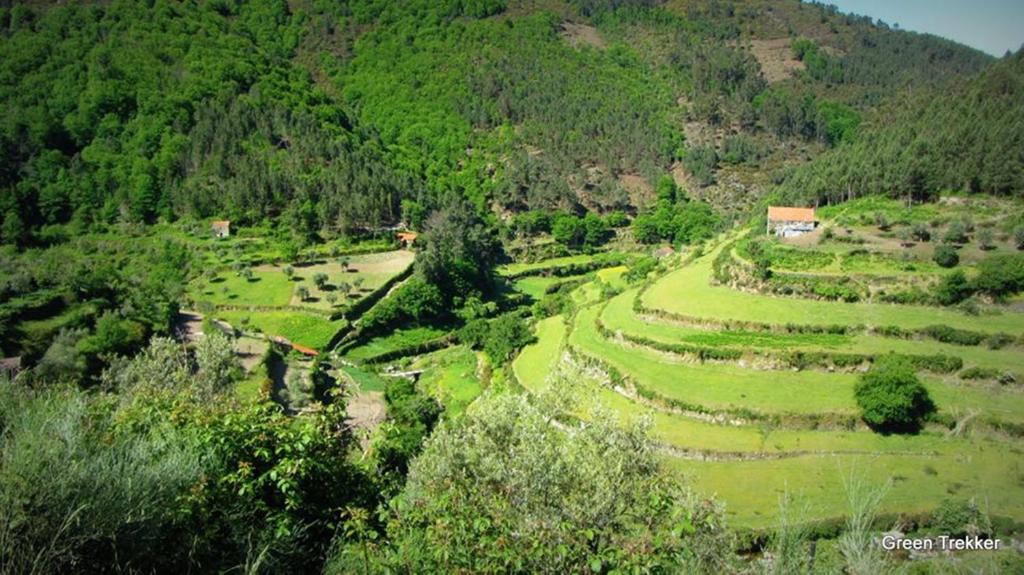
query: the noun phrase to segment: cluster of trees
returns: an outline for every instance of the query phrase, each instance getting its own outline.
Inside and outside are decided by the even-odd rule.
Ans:
[[[142,353],[131,359],[120,358],[104,376],[104,392],[90,393],[42,381],[35,388],[0,380],[0,565],[5,572],[43,572],[131,570],[151,572],[220,571],[240,568],[271,571],[319,569],[334,537],[355,510],[373,510],[379,495],[369,476],[349,457],[354,442],[345,419],[344,402],[338,401],[302,418],[292,418],[270,401],[241,406],[232,399],[232,384],[238,369],[229,340],[212,332],[193,354],[171,340],[157,339]]]
[[[840,56],[824,51],[815,40],[801,37],[794,39],[791,45],[794,56],[805,64],[806,75],[815,83],[827,86],[855,87],[855,104],[876,104],[891,91],[908,86],[936,88],[946,86],[955,78],[974,75],[993,60],[982,52],[936,36],[896,31],[883,26],[857,28],[846,42],[849,47]]]
[[[459,340],[473,348],[483,350],[494,363],[500,365],[510,360],[519,349],[535,340],[525,319],[518,313],[510,312],[491,320],[484,318],[477,318],[470,321],[459,331]]]
[[[936,288],[936,298],[942,305],[952,305],[957,304],[977,294],[999,299],[1024,291],[1024,255],[1019,254],[990,256],[977,264],[979,272],[975,277],[969,279],[963,271],[957,270],[945,276]]]
[[[0,126],[0,221],[3,242],[23,245],[35,242],[42,226],[72,222],[80,229],[96,222],[146,222],[183,215],[230,217],[242,223],[279,216],[304,235],[322,229],[341,230],[395,219],[401,195],[416,195],[421,184],[390,164],[380,142],[342,110],[346,107],[317,88],[308,73],[292,63],[308,14],[291,11],[284,1],[265,0],[242,4],[223,2],[196,4],[159,2],[153,7],[127,3],[2,8],[0,54],[0,100],[8,112]]]
[[[845,142],[798,169],[782,183],[780,192],[788,201],[836,202],[871,194],[883,194],[920,201],[933,199],[942,189],[1017,196],[1024,187],[1024,161],[1018,152],[1024,140],[1024,108],[1020,104],[1024,73],[1024,52],[1019,52],[991,65],[970,82],[942,94],[927,90],[916,90],[883,106],[859,132],[857,138]]]
[[[765,90],[752,101],[764,128],[781,138],[802,138],[808,140],[816,140],[833,145],[852,140],[861,122],[861,115],[852,108],[839,102],[816,98],[810,93],[800,93],[790,88],[782,87]]]
[[[721,224],[721,219],[708,203],[687,198],[684,191],[680,190],[670,176],[664,176],[657,185],[657,203],[654,211],[637,215],[632,224],[632,230],[635,239],[640,242],[650,244],[662,242],[690,244],[699,242],[712,236]]]
[[[131,353],[141,348],[152,334],[169,334],[178,309],[185,279],[191,268],[192,256],[181,244],[168,240],[126,240],[100,235],[95,238],[81,237],[47,249],[37,248],[20,253],[9,250],[0,253],[0,351],[7,355],[21,355],[26,363],[42,362],[49,379],[73,379],[99,375],[109,355]],[[27,321],[54,317],[52,329],[27,328]]]

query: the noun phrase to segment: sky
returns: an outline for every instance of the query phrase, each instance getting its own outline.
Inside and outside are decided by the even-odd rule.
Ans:
[[[996,56],[1002,56],[1007,50],[1016,51],[1024,42],[1024,0],[826,0],[826,3],[834,4],[843,12],[870,16],[884,21],[890,25],[897,23],[901,29],[925,32],[948,38],[979,49]]]

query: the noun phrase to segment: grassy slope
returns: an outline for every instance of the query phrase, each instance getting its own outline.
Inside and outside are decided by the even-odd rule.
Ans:
[[[590,355],[603,359],[647,387],[667,397],[716,409],[748,408],[764,413],[856,413],[857,409],[853,396],[853,389],[857,381],[857,375],[811,371],[772,371],[743,368],[733,364],[697,364],[674,359],[667,354],[637,347],[625,347],[602,338],[594,327],[594,321],[602,308],[593,306],[579,312],[570,342]],[[957,386],[934,379],[926,379],[925,384],[940,410],[977,408],[1010,421],[1024,419],[1024,396],[1017,393],[991,393],[969,387]]]
[[[930,433],[912,437],[888,437],[862,432],[809,432],[715,425],[662,412],[653,412],[608,389],[591,382],[590,395],[626,419],[650,413],[655,439],[678,447],[754,454],[790,451],[821,451],[834,453],[748,461],[700,461],[666,456],[669,467],[687,476],[699,491],[709,494],[715,493],[728,504],[729,514],[735,525],[758,527],[773,524],[780,494],[786,490],[812,501],[811,518],[839,516],[847,510],[842,488],[844,477],[852,471],[866,473],[870,480],[881,483],[892,478],[895,485],[883,504],[884,510],[905,511],[929,509],[953,494],[976,495],[997,514],[1024,518],[1024,498],[1020,494],[1021,459],[1001,443],[978,439],[946,439]],[[566,328],[560,316],[542,320],[537,327],[538,342],[525,348],[512,366],[522,386],[536,394],[546,388],[546,375],[552,371],[566,337]],[[874,451],[876,455],[834,454],[841,450]],[[594,296],[581,289],[580,302]]]
[[[787,351],[827,351],[849,353],[880,354],[891,352],[921,355],[941,354],[960,357],[966,366],[979,366],[1024,374],[1024,353],[1018,348],[990,349],[985,346],[961,346],[929,340],[907,340],[875,336],[866,334],[850,335],[820,334],[781,334],[737,331],[729,332],[714,331],[653,320],[646,321],[633,314],[632,303],[637,291],[632,289],[610,300],[601,315],[601,320],[608,329],[668,343],[684,343],[707,346],[738,348],[753,347],[780,352]]]
[[[642,297],[645,306],[685,315],[716,320],[735,320],[781,324],[790,323],[808,325],[832,324],[853,325],[894,325],[906,328],[915,328],[938,324],[977,331],[1021,333],[1024,322],[1023,314],[1006,312],[976,317],[950,310],[931,307],[867,303],[847,303],[767,296],[743,292],[720,286],[710,285],[712,277],[712,262],[722,246],[689,265],[672,272],[654,284]]]
[[[413,364],[413,369],[426,369],[418,382],[419,386],[442,402],[449,416],[454,416],[459,414],[482,393],[483,387],[476,375],[477,357],[473,351],[464,346],[455,346],[423,356]]]
[[[247,330],[257,329],[269,336],[281,336],[295,343],[318,349],[326,345],[334,334],[345,324],[344,320],[330,321],[325,317],[319,315],[303,313],[289,310],[256,312],[233,311],[219,311],[215,314],[217,318],[222,319],[234,326],[241,326],[241,318],[249,318],[249,326]]]

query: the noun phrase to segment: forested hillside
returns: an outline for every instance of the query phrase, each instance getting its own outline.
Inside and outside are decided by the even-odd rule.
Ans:
[[[942,191],[1019,195],[1024,186],[1024,52],[1019,52],[988,67],[977,77],[943,93],[912,91],[903,92],[873,116],[857,137],[829,151],[795,172],[782,187],[785,196],[796,201],[818,201],[835,202],[871,194],[887,194],[917,201],[933,199]]]
[[[44,226],[72,223],[78,231],[104,223],[218,216],[249,224],[270,218],[302,236],[343,234],[399,220],[403,197],[434,207],[440,194],[451,189],[472,199],[485,212],[529,209],[644,210],[654,184],[669,171],[692,192],[717,184],[719,173],[742,172],[745,165],[767,173],[854,138],[860,124],[887,95],[912,83],[919,96],[900,106],[926,110],[931,88],[940,90],[983,68],[990,58],[942,39],[900,31],[818,5],[793,2],[524,2],[267,2],[132,3],[16,4],[0,11],[0,96],[5,112],[0,132],[3,239],[8,243],[39,243]],[[978,106],[956,101],[987,118],[998,112],[999,87],[971,91]],[[743,176],[737,185],[751,197],[763,196],[771,182]],[[1014,132],[999,138],[1000,151],[1013,146]],[[1000,191],[1008,184],[979,183],[978,189]]]
[[[841,573],[1022,572],[1024,382],[1024,50],[998,59],[954,42],[799,0],[34,0],[0,4],[0,573]],[[998,554],[889,554],[875,545],[882,529],[898,529],[907,540],[946,535],[1005,540]],[[763,221],[769,202],[792,204],[779,218]]]

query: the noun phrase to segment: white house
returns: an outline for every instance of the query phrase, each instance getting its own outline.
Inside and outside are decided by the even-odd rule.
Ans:
[[[769,206],[766,233],[784,237],[795,237],[814,230],[817,225],[814,208],[787,207]]]

